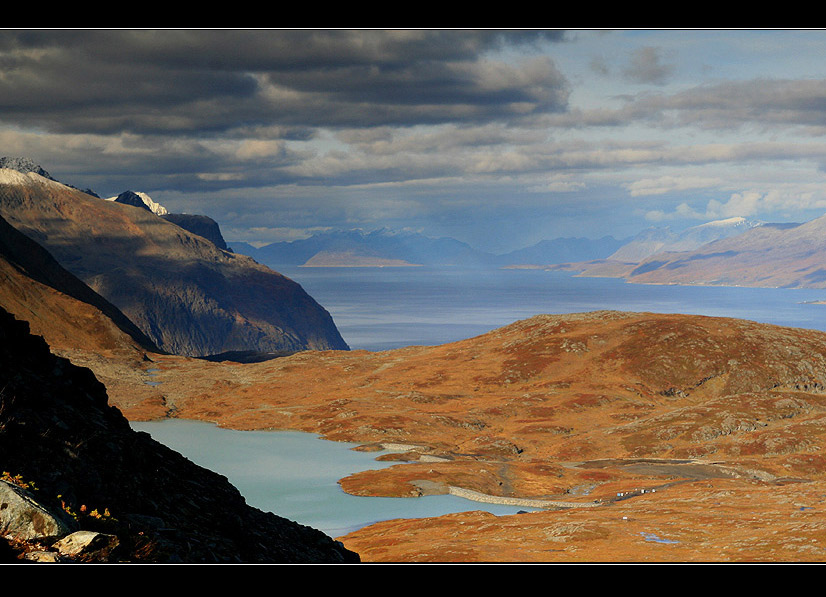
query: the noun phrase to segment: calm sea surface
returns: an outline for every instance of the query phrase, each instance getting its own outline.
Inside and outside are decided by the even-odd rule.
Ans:
[[[301,284],[308,293],[330,312],[344,338],[352,349],[384,350],[410,345],[432,345],[468,338],[534,315],[572,313],[606,309],[643,312],[676,313],[734,317],[766,323],[826,330],[826,305],[806,304],[807,301],[826,300],[826,290],[682,286],[629,284],[613,278],[579,278],[565,272],[548,272],[540,270],[466,270],[446,268],[295,268],[278,269]]]
[[[433,345],[472,337],[524,318],[543,313],[558,314],[606,309],[735,317],[773,324],[826,330],[826,306],[806,303],[826,299],[826,290],[664,286],[635,285],[609,278],[577,278],[567,273],[536,270],[470,270],[417,268],[276,268],[298,282],[329,311],[350,348],[378,351],[412,345]],[[382,519],[434,516],[456,511],[485,509],[496,514],[514,514],[519,508],[487,505],[451,496],[432,496],[421,498],[370,498],[349,496],[337,484],[338,479],[358,471],[391,465],[374,461],[376,454],[351,451],[353,445],[321,440],[314,435],[297,432],[242,432],[221,429],[209,424],[178,420],[133,425],[201,465],[224,475],[240,490],[250,504],[320,530],[335,537]]]

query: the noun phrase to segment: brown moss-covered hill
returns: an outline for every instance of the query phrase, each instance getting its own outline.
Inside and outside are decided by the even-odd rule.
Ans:
[[[208,363],[165,356],[158,361],[161,398],[125,409],[132,418],[175,416],[211,421],[237,429],[289,428],[319,433],[331,439],[361,442],[365,449],[381,446],[397,449],[398,466],[356,474],[340,481],[346,491],[359,495],[415,496],[469,490],[497,499],[542,499],[546,509],[507,518],[471,512],[424,520],[385,521],[340,538],[367,561],[819,561],[826,558],[826,458],[826,333],[721,318],[643,313],[599,312],[529,318],[475,338],[440,346],[408,348],[384,352],[307,352],[259,364]]]
[[[826,333],[780,327],[739,320],[696,316],[598,312],[585,314],[537,316],[471,339],[435,347],[414,347],[384,352],[306,352],[264,363],[243,365],[162,358],[158,376],[166,402],[173,402],[178,416],[212,421],[233,428],[294,428],[321,433],[334,440],[419,444],[427,452],[451,457],[500,458],[516,463],[533,459],[574,460],[622,457],[768,459],[776,465],[791,455],[817,451],[822,431],[819,423],[826,387]],[[165,416],[164,405],[147,403],[127,411],[134,417]]]

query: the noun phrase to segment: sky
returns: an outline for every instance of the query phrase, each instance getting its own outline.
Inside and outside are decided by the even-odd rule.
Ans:
[[[227,241],[262,243],[299,239],[327,229],[412,230],[434,237],[451,236],[483,250],[502,253],[556,237],[626,238],[654,225],[678,230],[712,220],[738,216],[761,221],[807,221],[826,212],[826,30],[784,29],[505,30],[481,29],[44,30],[0,29],[0,156],[30,157],[60,181],[110,197],[127,190],[145,192],[172,212],[205,214],[217,220]]]

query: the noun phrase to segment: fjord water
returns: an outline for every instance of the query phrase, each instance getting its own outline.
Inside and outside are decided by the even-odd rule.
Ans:
[[[464,270],[452,268],[278,268],[298,283],[330,312],[350,348],[377,351],[412,345],[433,345],[468,338],[536,314],[558,314],[608,309],[664,313],[682,313],[740,318],[781,325],[826,330],[826,305],[810,304],[826,298],[826,290],[652,285],[628,284],[619,279],[574,277],[571,273],[536,270]],[[225,475],[240,490],[250,504],[323,531],[334,537],[379,520],[431,516],[466,510],[486,510],[498,514],[516,513],[520,508],[482,504],[451,496],[430,496],[422,498],[369,498],[346,495],[336,483],[338,479],[360,470],[390,466],[373,460],[377,454],[352,451],[352,445],[320,440],[314,435],[296,432],[257,432],[224,430],[205,423],[175,420],[156,423],[137,423],[133,425],[205,467]]]
[[[779,325],[826,330],[826,305],[811,304],[811,301],[826,300],[826,289],[793,289],[629,284],[620,279],[576,277],[570,273],[527,269],[475,269],[414,267],[382,268],[312,268],[292,267],[278,270],[293,279],[330,312],[342,335],[352,349],[383,350],[412,345],[433,345],[468,338],[537,314],[557,314],[605,310],[689,314],[732,317]]]

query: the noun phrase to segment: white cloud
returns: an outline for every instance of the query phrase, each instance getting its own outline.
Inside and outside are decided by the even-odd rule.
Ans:
[[[679,204],[673,211],[651,210],[645,212],[645,218],[650,221],[664,221],[686,219],[707,221],[735,217],[755,217],[766,219],[776,216],[788,215],[794,217],[795,214],[817,210],[826,210],[826,193],[799,189],[773,189],[769,191],[748,190],[732,193],[726,201],[710,199],[703,208],[697,209],[685,202]]]
[[[625,185],[631,196],[637,196],[660,195],[673,192],[679,192],[689,190],[708,188],[721,184],[721,180],[716,178],[708,177],[684,176],[662,176],[660,177],[639,179]]]
[[[532,192],[547,193],[545,192],[562,193],[580,191],[588,187],[583,181],[571,176],[560,175],[551,177],[547,181],[528,187],[528,190]]]

